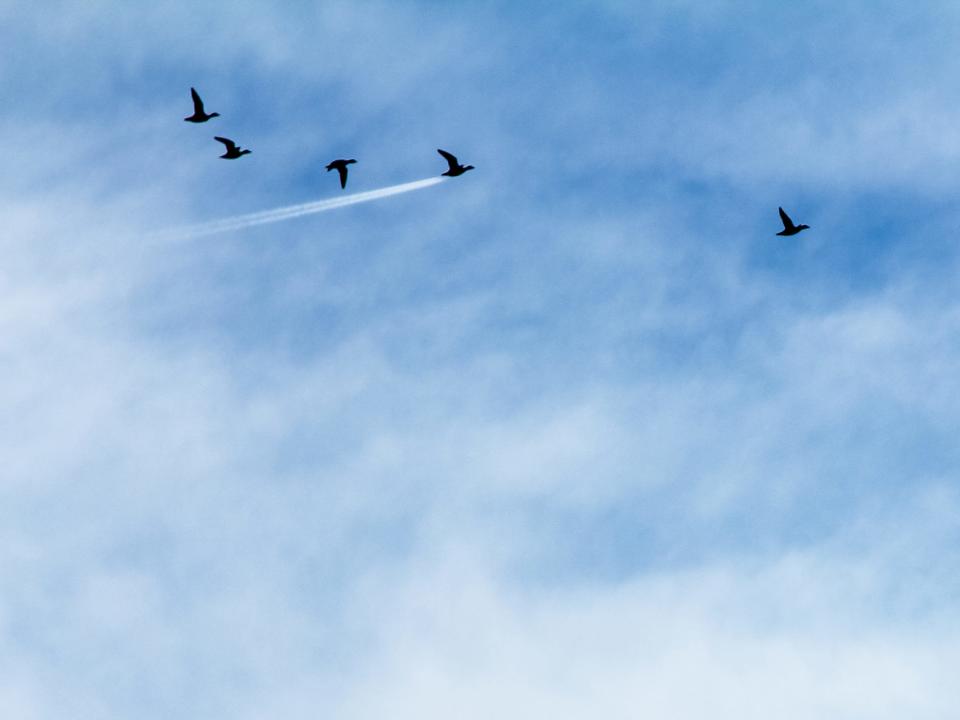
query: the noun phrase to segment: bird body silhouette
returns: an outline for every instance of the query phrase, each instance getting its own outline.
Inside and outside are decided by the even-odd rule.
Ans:
[[[779,236],[791,236],[796,234],[805,229],[809,229],[809,226],[804,224],[795,225],[788,215],[785,212],[782,207],[778,208],[784,228],[781,232],[775,234]]]
[[[475,168],[471,165],[464,166],[460,164],[456,157],[450,153],[441,149],[437,149],[437,151],[447,162],[450,168],[441,175],[445,176],[455,177]]]
[[[185,121],[195,123],[202,123],[220,115],[216,112],[208,114],[205,112],[203,102],[195,89],[191,87],[191,94],[194,106],[194,112],[191,116],[184,118]]]
[[[243,155],[251,153],[251,150],[247,149],[240,149],[235,142],[227,138],[215,136],[215,140],[224,144],[226,150],[224,154],[219,157],[223,159],[235,159],[239,158]]]
[[[338,171],[341,187],[341,188],[345,188],[348,172],[346,165],[357,163],[356,159],[337,159],[326,165],[326,169],[328,172],[334,169]]]

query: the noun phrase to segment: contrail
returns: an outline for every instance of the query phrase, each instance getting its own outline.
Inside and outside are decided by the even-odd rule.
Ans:
[[[294,205],[263,211],[163,231],[157,234],[168,239],[188,239],[218,233],[242,229],[258,225],[277,222],[359,203],[367,202],[432,186],[442,182],[447,178],[439,177],[424,179],[329,199]]]

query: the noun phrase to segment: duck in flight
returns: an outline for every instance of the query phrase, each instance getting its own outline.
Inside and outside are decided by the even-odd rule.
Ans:
[[[219,157],[225,159],[234,159],[239,158],[243,155],[251,153],[251,150],[247,149],[240,149],[235,142],[227,138],[216,136],[213,138],[219,142],[223,143],[226,149],[225,153]]]
[[[186,121],[196,123],[203,123],[214,117],[218,117],[220,114],[216,112],[208,114],[205,112],[203,102],[195,89],[191,87],[191,94],[194,106],[194,114],[183,119]]]
[[[783,209],[782,207],[778,208],[784,228],[781,232],[775,233],[779,236],[791,236],[796,234],[805,229],[809,229],[809,226],[804,224],[796,225],[793,222]]]
[[[347,165],[356,163],[356,159],[337,159],[326,165],[326,169],[328,172],[334,169],[338,171],[340,180],[341,188],[345,188],[348,172]]]
[[[448,152],[438,148],[437,152],[448,162],[449,169],[441,175],[455,177],[475,168],[471,165],[464,166],[460,164],[455,156]]]

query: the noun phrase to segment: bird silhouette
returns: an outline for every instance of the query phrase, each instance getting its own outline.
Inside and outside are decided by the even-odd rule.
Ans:
[[[475,168],[471,165],[464,166],[460,164],[456,157],[450,153],[439,148],[437,151],[447,162],[450,168],[445,172],[441,174],[445,176],[455,177]]]
[[[328,172],[334,169],[338,171],[340,180],[341,188],[345,188],[348,172],[346,165],[357,163],[356,159],[337,159],[326,165],[326,169]]]
[[[804,224],[796,225],[793,222],[783,209],[782,207],[778,208],[780,216],[784,226],[784,230],[775,234],[779,236],[791,236],[796,234],[805,229],[809,229],[809,226]]]
[[[234,159],[239,158],[243,155],[251,153],[250,149],[239,149],[235,142],[227,138],[216,136],[213,138],[219,142],[223,143],[226,149],[225,153],[219,157],[221,158],[226,159]]]
[[[194,106],[194,114],[183,119],[186,121],[196,123],[203,123],[214,117],[218,117],[220,114],[216,112],[208,114],[205,112],[203,102],[195,89],[191,87],[191,94]]]

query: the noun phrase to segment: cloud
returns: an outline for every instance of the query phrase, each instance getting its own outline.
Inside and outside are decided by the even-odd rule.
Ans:
[[[0,708],[7,717],[286,717],[670,715],[674,717],[944,717],[953,702],[958,520],[955,484],[956,251],[952,248],[950,113],[946,33],[926,10],[867,16],[854,8],[607,4],[595,10],[327,4],[320,8],[194,7],[172,2],[142,8],[5,5],[3,38],[19,60],[0,71],[21,100],[0,118],[13,171],[3,177],[0,329],[1,382],[0,593]],[[322,163],[356,146],[358,192],[443,169],[434,147],[448,145],[478,170],[434,192],[166,247],[148,240],[151,230],[334,196]],[[193,83],[222,115],[216,128],[255,148],[251,163],[223,163],[207,132],[183,124]],[[814,228],[795,244],[775,238],[777,204],[788,205]]]

